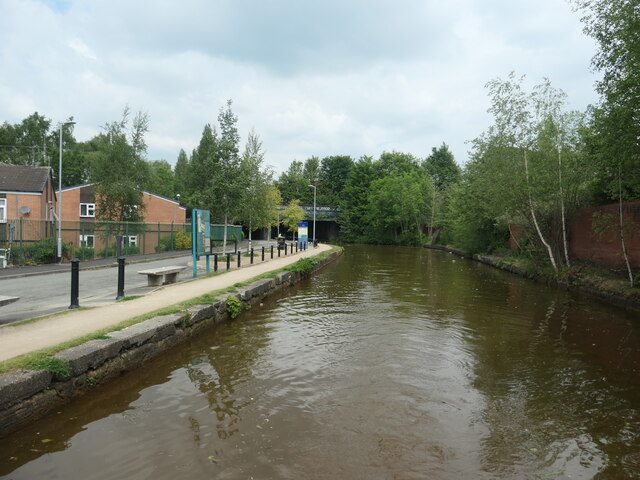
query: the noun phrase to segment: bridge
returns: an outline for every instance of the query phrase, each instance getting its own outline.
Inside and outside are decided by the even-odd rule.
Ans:
[[[335,238],[339,232],[339,226],[338,222],[340,214],[340,210],[337,206],[317,205],[315,207],[317,236],[315,238],[325,241]],[[305,212],[304,221],[309,222],[309,240],[314,237],[313,227],[314,205],[299,205]],[[281,205],[277,210],[282,213],[287,207]]]

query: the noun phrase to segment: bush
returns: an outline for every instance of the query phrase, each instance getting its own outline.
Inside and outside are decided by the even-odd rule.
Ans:
[[[47,239],[32,243],[25,243],[23,247],[22,257],[25,264],[30,265],[52,263],[56,263],[57,249],[57,240],[53,238]],[[62,243],[62,253],[64,257],[68,258],[70,254],[70,245]],[[20,255],[16,253],[12,253],[13,260],[14,264],[20,261]]]
[[[243,306],[241,301],[238,297],[234,296],[229,296],[226,301],[226,308],[229,315],[231,319],[235,319],[239,315],[242,310]]]
[[[187,235],[184,231],[178,231],[175,236],[175,248],[178,250],[188,250],[192,248],[192,243],[191,234]]]
[[[140,249],[138,246],[132,245],[126,245],[122,247],[122,255],[131,255],[138,254],[140,253]]]
[[[315,265],[315,261],[309,258],[304,258],[299,260],[285,269],[286,270],[294,272],[299,272],[305,275],[309,275],[312,272]]]
[[[156,248],[156,252],[170,251],[175,249],[176,241],[176,233],[172,233],[174,234],[166,235],[160,238],[159,244]]]
[[[97,252],[97,256],[102,258],[113,257],[115,256],[115,247],[111,246],[109,247],[105,247]]]
[[[80,259],[81,260],[89,260],[93,259],[95,255],[95,251],[93,247],[89,247],[83,246],[76,249],[74,254],[76,258]]]

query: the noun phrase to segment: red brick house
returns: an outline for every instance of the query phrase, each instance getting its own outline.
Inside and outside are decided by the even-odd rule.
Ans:
[[[100,240],[94,231],[94,225],[99,206],[96,202],[92,184],[64,188],[61,193],[63,228],[63,241],[78,246],[85,246],[99,248]],[[186,208],[180,206],[177,201],[149,192],[143,191],[143,214],[144,222],[153,226],[160,232],[170,233],[179,230],[186,222]],[[154,236],[139,232],[135,225],[126,225],[122,232],[126,245],[134,245],[140,247],[141,251],[153,251],[157,242]],[[151,236],[147,242],[146,236]]]
[[[19,165],[0,164],[0,223],[6,223],[11,220],[21,218],[43,220],[55,220],[56,196],[53,184],[52,171],[51,167],[43,167]]]

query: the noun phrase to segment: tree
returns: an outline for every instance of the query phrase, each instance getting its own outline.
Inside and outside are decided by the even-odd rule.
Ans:
[[[318,202],[321,204],[338,206],[342,199],[342,193],[350,171],[353,166],[353,160],[348,156],[331,156],[322,158],[320,170],[320,188],[318,192]]]
[[[376,229],[378,239],[386,242],[391,241],[410,244],[421,244],[423,239],[422,230],[430,213],[430,201],[433,185],[424,173],[417,170],[412,172],[386,176],[372,182],[369,197],[369,207],[370,223]]]
[[[178,156],[174,170],[174,189],[176,196],[180,194],[180,201],[186,205],[187,195],[189,191],[190,175],[190,170],[191,168],[190,161],[185,151],[181,149]]]
[[[303,170],[303,175],[308,184],[317,185],[320,180],[321,174],[320,165],[320,161],[318,157],[313,156],[305,160]]]
[[[295,234],[298,230],[298,223],[304,219],[305,213],[303,209],[299,206],[299,202],[297,199],[291,201],[283,213],[283,222],[286,227],[294,233],[294,241],[295,239]]]
[[[55,141],[58,137],[51,129],[51,120],[35,112],[18,124],[12,125],[5,122],[0,126],[0,163],[24,165],[31,165],[50,166],[54,148],[58,153],[58,145]]]
[[[343,191],[343,199],[340,205],[341,210],[340,215],[341,233],[350,241],[367,241],[367,235],[370,231],[369,203],[369,194],[372,182],[378,178],[379,170],[371,157],[367,156],[362,156],[352,167],[347,178]]]
[[[148,130],[149,121],[147,114],[140,112],[135,116],[131,124],[131,129],[127,132],[129,124],[129,108],[125,107],[121,120],[108,123],[103,127],[105,132],[101,139],[101,148],[96,154],[92,163],[91,172],[92,179],[95,183],[94,192],[99,206],[96,215],[100,220],[115,222],[131,221],[136,222],[142,220],[143,201],[142,186],[145,180],[145,164],[143,156],[146,152],[146,144],[144,140],[144,136]]]
[[[223,214],[224,222],[223,255],[226,249],[227,226],[230,218],[232,219],[239,214],[239,207],[242,190],[243,179],[241,177],[239,147],[240,138],[237,129],[237,117],[231,109],[232,100],[227,100],[226,109],[221,108],[218,115],[218,120],[220,128],[220,137],[218,145],[218,164],[216,169],[212,172],[214,176],[213,185],[213,192]]]
[[[446,196],[446,190],[453,184],[459,182],[461,175],[460,167],[455,162],[454,157],[445,142],[437,149],[433,146],[431,155],[425,159],[422,165],[434,186],[431,202],[431,219],[429,225],[428,236],[432,239],[435,226],[437,213],[441,210],[441,206]]]
[[[431,155],[425,159],[422,165],[437,191],[443,192],[449,186],[454,183],[459,183],[461,176],[461,170],[455,161],[453,154],[444,142],[439,148],[433,147]]]
[[[272,203],[277,199],[270,184],[271,180],[271,172],[264,169],[263,165],[264,155],[262,148],[262,143],[255,131],[250,131],[241,160],[240,168],[241,172],[241,177],[244,183],[242,187],[242,195],[240,199],[239,219],[247,226],[249,233],[249,243],[251,247],[252,237],[252,231],[257,228],[269,228],[273,222],[274,211],[277,206]]]
[[[606,1],[586,0],[573,0],[574,5],[585,12],[582,20],[585,24],[584,31],[598,42],[600,48],[592,60],[593,67],[602,73],[602,79],[596,83],[596,88],[601,97],[600,104],[592,110],[590,131],[586,138],[589,150],[595,162],[598,178],[597,185],[602,196],[619,203],[619,234],[621,246],[631,284],[634,285],[633,276],[626,249],[624,234],[626,228],[622,211],[622,202],[640,199],[640,143],[637,138],[640,127],[640,63],[640,24],[638,12],[640,7],[637,0],[610,0]]]
[[[310,190],[308,180],[305,176],[303,162],[294,160],[286,171],[282,173],[276,183],[276,185],[281,193],[283,202],[288,203],[295,199],[301,200],[304,199],[306,200]]]
[[[165,160],[157,160],[153,161],[147,162],[147,173],[143,187],[146,191],[169,198],[174,198],[175,194],[174,173],[169,163]]]
[[[516,79],[513,72],[507,81],[496,79],[487,84],[491,101],[489,111],[494,117],[494,124],[490,127],[486,140],[495,144],[493,148],[486,149],[495,153],[506,155],[505,160],[507,160],[506,171],[520,170],[523,174],[517,188],[524,192],[524,198],[520,197],[519,207],[521,212],[525,212],[533,224],[539,239],[546,250],[554,271],[558,272],[558,265],[552,247],[543,231],[539,218],[540,214],[539,207],[547,205],[537,194],[536,186],[544,186],[545,182],[535,182],[530,166],[531,162],[531,153],[534,141],[534,131],[529,97],[522,87],[524,77]],[[509,188],[507,183],[500,183],[499,188]],[[479,140],[476,145],[483,142]]]

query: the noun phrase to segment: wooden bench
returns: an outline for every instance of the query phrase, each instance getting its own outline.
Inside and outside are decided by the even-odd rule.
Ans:
[[[138,271],[139,274],[147,275],[148,282],[148,286],[159,286],[165,284],[176,283],[178,280],[179,273],[188,267],[184,266],[168,266],[152,269]]]
[[[0,306],[4,306],[17,301],[21,298],[20,297],[6,296],[4,296],[0,295]]]

